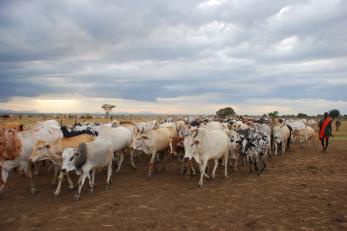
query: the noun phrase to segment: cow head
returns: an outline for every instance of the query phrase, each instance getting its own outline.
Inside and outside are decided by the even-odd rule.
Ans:
[[[192,136],[186,136],[184,140],[184,149],[185,151],[184,158],[188,158],[190,160],[192,159],[197,150],[197,146],[200,142],[201,141],[197,140]]]
[[[275,142],[279,144],[282,142],[281,133],[281,128],[279,126],[275,126],[273,130],[273,134]]]
[[[130,149],[135,150],[142,151],[146,153],[147,154],[149,154],[149,149],[148,145],[150,141],[150,137],[148,135],[144,134],[139,134],[134,140],[131,145],[130,148]]]
[[[69,172],[75,170],[76,170],[75,164],[76,158],[77,158],[79,154],[76,149],[70,148],[66,148],[63,152],[62,156],[63,162],[61,170],[64,172]]]
[[[178,149],[182,147],[183,145],[183,140],[185,139],[179,136],[174,136],[176,137],[170,137],[170,154],[176,156],[177,156],[178,153]]]
[[[34,162],[48,159],[53,161],[54,162],[58,162],[61,158],[57,155],[56,154],[54,149],[52,145],[47,143],[47,142],[40,140],[38,140],[35,144],[32,152],[30,158],[31,161]]]

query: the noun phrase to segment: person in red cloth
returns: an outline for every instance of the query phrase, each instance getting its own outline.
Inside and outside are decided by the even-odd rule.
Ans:
[[[321,141],[322,147],[322,151],[325,152],[326,152],[328,145],[329,141],[329,137],[332,136],[332,119],[329,117],[327,112],[324,113],[324,118],[320,120],[319,125],[320,128],[319,133],[319,138]],[[324,141],[325,139],[325,143]]]

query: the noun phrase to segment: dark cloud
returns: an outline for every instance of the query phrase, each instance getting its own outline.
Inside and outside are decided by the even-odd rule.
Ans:
[[[34,0],[32,1],[0,1],[0,101],[5,102],[14,96],[34,97],[48,95],[78,95],[94,97],[132,99],[142,101],[155,101],[159,98],[176,98],[182,96],[196,96],[205,94],[216,94],[221,97],[210,98],[212,103],[244,102],[252,98],[268,100],[272,98],[295,99],[319,99],[347,101],[345,91],[347,87],[346,77],[347,71],[345,64],[347,51],[347,5],[345,1],[332,0],[296,1],[236,1],[156,1],[52,1]],[[330,78],[335,78],[335,82],[325,82]]]

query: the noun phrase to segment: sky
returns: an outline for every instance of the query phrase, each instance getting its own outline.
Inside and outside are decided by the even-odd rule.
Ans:
[[[107,103],[116,105],[115,112],[139,113],[144,112],[176,114],[213,114],[220,108],[230,106],[239,114],[261,114],[276,110],[283,114],[296,114],[300,112],[313,115],[336,108],[343,114],[347,114],[347,0],[209,0],[205,1],[189,0],[69,0],[0,0],[0,110],[69,113],[85,112],[89,113],[102,112],[101,105]]]

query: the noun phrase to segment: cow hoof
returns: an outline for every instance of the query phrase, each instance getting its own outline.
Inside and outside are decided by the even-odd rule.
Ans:
[[[54,197],[58,197],[60,194],[56,192],[54,193]]]
[[[74,200],[78,201],[80,199],[80,195],[74,195]]]
[[[74,189],[76,188],[72,185],[69,185],[68,188],[72,190],[73,189]]]
[[[89,189],[89,193],[92,194],[93,193],[93,189]]]

